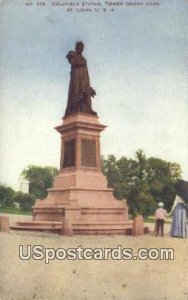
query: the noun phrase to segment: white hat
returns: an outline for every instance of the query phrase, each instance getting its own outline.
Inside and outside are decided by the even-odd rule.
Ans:
[[[159,207],[163,207],[164,205],[164,203],[163,202],[159,202],[158,205]]]

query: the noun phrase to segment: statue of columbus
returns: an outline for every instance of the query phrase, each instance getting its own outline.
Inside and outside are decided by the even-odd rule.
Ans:
[[[86,59],[82,56],[82,53],[84,48],[84,44],[80,41],[78,42],[77,42],[75,47],[75,51],[69,51],[69,52],[66,57],[71,65],[70,80],[69,88],[68,97],[67,107],[65,112],[65,116],[78,112],[95,115],[97,115],[97,113],[96,112],[92,110],[91,99],[92,96],[93,98],[96,94],[95,90],[90,86],[89,73],[88,75],[87,63]]]

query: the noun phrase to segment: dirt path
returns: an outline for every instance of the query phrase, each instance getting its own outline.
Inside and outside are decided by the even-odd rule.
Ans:
[[[64,299],[68,300],[73,299],[84,300],[88,299],[95,300],[111,299],[112,300],[168,300],[188,300],[188,239],[175,239],[168,236],[169,225],[167,223],[165,237],[156,237],[152,234],[139,237],[123,236],[79,236],[67,237],[45,233],[21,232],[0,233],[0,300],[28,300],[32,299],[59,300]],[[116,259],[109,258],[108,260],[63,260],[53,259],[46,265],[44,259],[40,260],[21,260],[19,257],[19,245],[23,245],[25,256],[26,254],[27,246],[41,245],[44,249],[49,248],[57,249],[62,248],[67,249],[80,247],[93,249],[98,248],[116,248]],[[132,248],[136,255],[139,248],[144,248],[148,249],[155,248],[174,248],[174,260],[120,260],[118,256],[120,248]]]

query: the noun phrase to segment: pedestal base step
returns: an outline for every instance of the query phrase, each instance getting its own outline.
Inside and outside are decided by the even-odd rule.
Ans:
[[[89,235],[106,234],[128,234],[128,230],[130,232],[132,229],[132,223],[131,221],[123,222],[113,222],[105,221],[103,222],[100,221],[96,222],[81,222],[73,223],[73,230],[74,234],[85,234]]]
[[[81,222],[73,222],[72,225],[73,230],[73,234],[79,234],[83,235],[84,234],[88,235],[107,234],[115,234],[132,235],[133,229],[132,221],[122,222],[83,222],[79,221]],[[16,224],[12,224],[10,227],[11,229],[20,230],[43,231],[61,233],[63,232],[63,222],[57,221],[59,222],[53,221],[29,221],[25,222],[17,222]],[[148,231],[148,227],[145,227],[143,232],[147,233]]]

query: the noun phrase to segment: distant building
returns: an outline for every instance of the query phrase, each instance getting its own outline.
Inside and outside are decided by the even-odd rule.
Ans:
[[[29,181],[28,180],[24,180],[20,182],[20,191],[24,193],[29,194]]]

